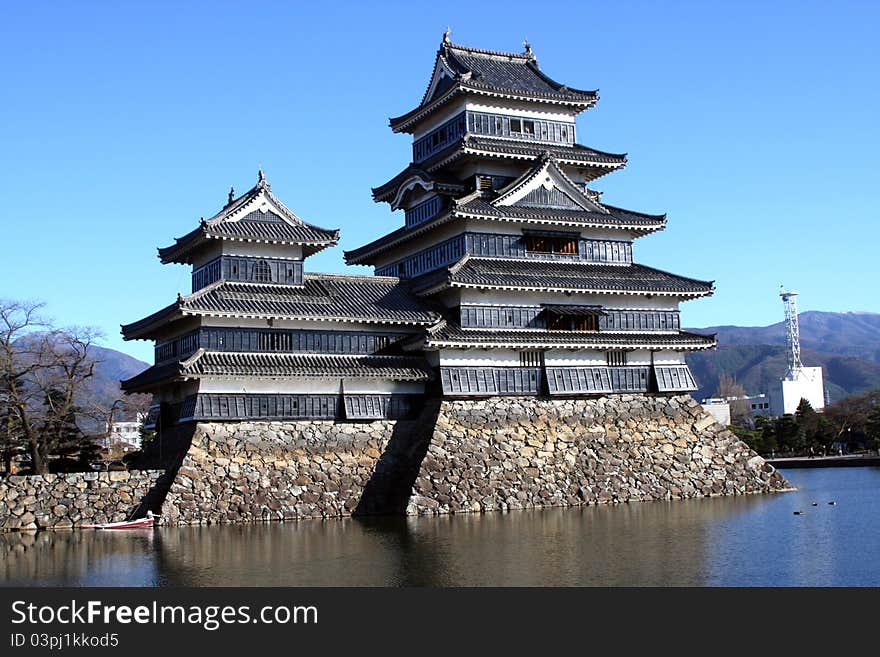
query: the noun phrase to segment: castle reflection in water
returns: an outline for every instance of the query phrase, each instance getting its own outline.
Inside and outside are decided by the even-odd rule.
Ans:
[[[423,518],[375,518],[327,522],[312,520],[295,523],[166,528],[125,532],[92,531],[0,534],[1,582],[7,585],[92,586],[341,586],[626,585],[703,584],[710,527],[767,500],[750,497],[519,512]]]

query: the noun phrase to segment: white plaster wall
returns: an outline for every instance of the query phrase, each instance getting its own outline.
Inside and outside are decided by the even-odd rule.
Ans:
[[[211,239],[205,244],[197,255],[193,260],[192,271],[196,270],[220,256],[222,252],[222,241]]]
[[[627,352],[627,364],[634,366],[651,366],[651,354],[650,350],[642,349]]]
[[[668,350],[661,350],[654,353],[654,365],[681,365],[685,364],[684,353]]]
[[[344,392],[351,393],[419,394],[424,393],[424,384],[419,382],[402,382],[349,378],[344,381]]]
[[[557,105],[541,105],[534,101],[526,102],[484,97],[478,97],[467,100],[466,109],[473,111],[524,117],[568,123],[573,126],[575,122],[575,115],[573,111],[564,109]]]
[[[413,132],[413,141],[417,140],[457,115],[466,109],[474,111],[525,117],[569,123],[575,126],[575,113],[570,110],[563,109],[556,105],[542,105],[536,102],[509,101],[498,99],[486,99],[478,97],[469,99],[460,98],[448,103],[441,109],[435,112]]]
[[[470,161],[461,164],[456,161],[455,166],[459,167],[457,170],[457,176],[461,179],[467,179],[478,173],[485,175],[506,176],[515,178],[519,178],[526,170],[532,166],[533,161],[529,160],[518,160],[512,161],[500,159],[494,160],[487,159],[478,162]]]
[[[298,245],[286,245],[246,242],[222,240],[222,253],[226,255],[231,255],[251,257],[261,257],[300,260],[302,259],[302,247]]]
[[[413,133],[413,141],[417,140],[441,125],[448,120],[464,111],[466,106],[466,99],[459,98],[447,103],[443,108],[436,111],[429,115],[417,128]]]
[[[510,349],[473,349],[469,350],[444,349],[440,351],[440,365],[445,366],[475,367],[486,366],[494,367],[509,366],[519,366],[519,351]]]
[[[545,363],[547,367],[582,366],[605,366],[607,363],[604,351],[594,350],[580,350],[576,351],[562,350],[549,350],[545,352]]]

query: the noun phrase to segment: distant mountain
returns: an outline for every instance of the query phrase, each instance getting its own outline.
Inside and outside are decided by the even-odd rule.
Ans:
[[[806,366],[822,366],[826,388],[832,401],[874,388],[880,388],[880,314],[855,312],[839,313],[809,311],[799,314],[802,360]],[[688,330],[700,333],[717,333],[719,347],[716,351],[694,353],[686,357],[700,389],[693,395],[698,398],[710,397],[716,392],[720,376],[725,373],[731,375],[751,394],[767,391],[786,371],[785,330],[782,322],[764,327],[722,326]]]
[[[111,407],[116,399],[127,399],[119,386],[119,381],[129,378],[148,368],[149,364],[134,358],[122,352],[112,349],[95,345],[91,345],[88,352],[97,362],[93,376],[88,381],[88,396],[107,408]],[[103,431],[106,427],[99,427],[91,420],[87,418],[80,418],[77,422],[81,429],[89,433]],[[16,346],[23,345],[39,336],[39,333],[32,333],[21,338],[14,343]],[[133,419],[124,411],[116,415],[116,420],[128,420]]]
[[[816,311],[808,311],[798,315],[802,349],[842,356],[853,356],[870,360],[880,363],[880,313],[854,312],[839,313]],[[703,329],[690,329],[702,333],[717,333],[719,345],[785,345],[785,330],[783,322],[764,327],[716,326]]]
[[[114,400],[124,397],[119,385],[119,381],[129,378],[147,369],[150,365],[124,353],[113,349],[92,345],[91,350],[93,356],[98,362],[91,383],[93,392],[100,398],[112,404]]]

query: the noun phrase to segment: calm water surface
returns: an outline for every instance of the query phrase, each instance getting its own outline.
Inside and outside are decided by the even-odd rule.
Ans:
[[[0,534],[0,584],[46,586],[268,586],[343,585],[366,586],[601,585],[880,586],[880,467],[784,471],[799,491],[784,494],[446,517],[316,521],[267,525],[170,528],[116,532],[84,531],[30,534]]]

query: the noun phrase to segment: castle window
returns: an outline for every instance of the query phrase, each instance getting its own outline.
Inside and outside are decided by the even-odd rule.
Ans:
[[[259,282],[271,282],[272,278],[270,265],[267,261],[261,260],[254,265],[253,274],[253,280]]]
[[[614,367],[618,367],[627,365],[627,353],[623,351],[608,351],[606,354],[606,360],[608,365]]]
[[[541,351],[523,351],[519,353],[520,366],[525,367],[541,367]]]
[[[535,135],[535,126],[534,121],[524,120],[522,123],[523,128],[522,131],[524,134]]]
[[[522,123],[520,119],[510,119],[510,132],[522,132]]]
[[[575,237],[563,236],[529,235],[524,235],[524,241],[526,252],[533,253],[574,255],[578,255],[578,241]]]
[[[598,331],[598,318],[594,315],[575,315],[555,313],[551,311],[547,315],[547,327],[549,331]]]

